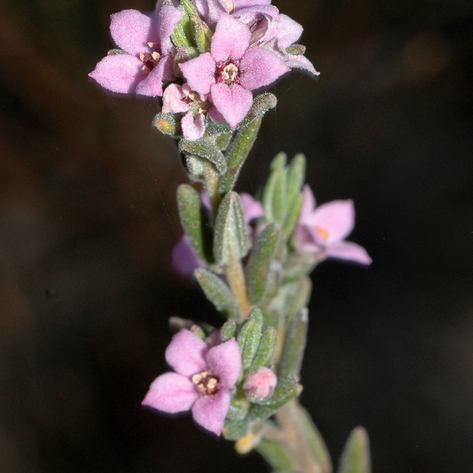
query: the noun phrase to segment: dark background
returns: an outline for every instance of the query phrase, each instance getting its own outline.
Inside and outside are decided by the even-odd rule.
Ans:
[[[181,278],[170,269],[170,252],[181,233],[175,205],[175,187],[186,179],[173,141],[151,129],[150,123],[158,108],[156,103],[117,98],[98,89],[86,76],[112,45],[108,32],[109,14],[128,8],[151,10],[153,3],[143,0],[3,0],[0,8],[0,470],[5,473],[61,473],[244,472],[269,471],[257,454],[237,457],[230,442],[214,440],[195,428],[189,416],[169,419],[141,410],[140,403],[153,379],[165,370],[163,352],[171,337],[166,321],[172,314],[217,323],[215,313],[192,282]],[[304,389],[301,397],[325,438],[336,464],[350,429],[362,424],[370,433],[374,473],[469,473],[473,466],[473,144],[472,111],[473,3],[466,0],[330,1],[275,0],[275,6],[304,25],[308,57],[322,74],[318,83],[296,73],[277,85],[278,108],[266,116],[261,134],[240,180],[239,190],[253,192],[266,178],[269,161],[278,151],[307,154],[309,181],[320,203],[339,198],[354,198],[358,223],[350,239],[364,245],[375,261],[369,269],[332,262],[323,263],[313,274],[310,332],[302,378]]]

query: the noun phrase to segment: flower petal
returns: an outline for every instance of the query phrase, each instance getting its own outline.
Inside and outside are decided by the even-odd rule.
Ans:
[[[164,6],[159,12],[157,20],[160,44],[162,54],[168,54],[173,46],[171,39],[171,35],[173,32],[177,24],[183,16],[184,12],[172,6]]]
[[[95,69],[88,75],[105,88],[114,92],[123,93],[131,93],[135,92],[137,86],[146,76],[141,70],[143,63],[136,57],[126,54],[115,54],[104,58],[97,64]]]
[[[181,125],[184,137],[189,140],[194,141],[199,139],[203,137],[205,130],[205,122],[203,114],[198,114],[195,118],[192,112],[187,112],[181,121]]]
[[[148,16],[136,10],[128,9],[111,15],[111,22],[110,29],[111,35],[117,46],[132,55],[138,55],[141,53],[148,52],[150,49],[147,44],[149,42],[158,42],[158,34],[156,22]]]
[[[180,274],[184,276],[191,276],[196,268],[207,266],[199,257],[198,257],[193,249],[187,236],[185,234],[175,245],[172,251],[172,267]]]
[[[165,90],[163,96],[163,100],[162,113],[182,113],[186,112],[190,109],[190,105],[186,102],[185,97],[186,99],[187,95],[183,89],[183,87],[177,84],[173,83],[168,86]]]
[[[246,193],[241,193],[240,196],[243,211],[245,220],[248,224],[251,220],[264,216],[264,210],[262,204],[250,195]]]
[[[299,217],[298,223],[301,225],[311,225],[310,217],[313,213],[315,206],[315,198],[312,191],[311,192],[310,186],[306,184],[303,188],[303,201]]]
[[[210,373],[215,376],[218,377],[221,384],[224,388],[231,389],[234,387],[239,375],[241,367],[241,357],[238,345],[235,339],[233,338],[226,342],[211,348],[208,352],[206,358],[207,363]]]
[[[179,374],[169,372],[158,377],[151,385],[149,390],[142,403],[142,405],[151,407],[167,413],[175,413],[189,411],[198,399],[199,395],[194,385],[190,379]]]
[[[207,351],[207,347],[204,341],[187,329],[181,329],[173,338],[165,352],[165,357],[168,364],[178,373],[185,376],[191,376],[207,369],[207,364],[205,358]]]
[[[255,3],[258,7],[261,5],[269,5],[271,2],[271,0],[256,0],[258,1],[252,0],[233,0],[233,4],[235,5],[235,10],[238,9],[255,6]]]
[[[156,67],[150,71],[148,75],[144,80],[140,82],[136,88],[136,93],[139,95],[149,96],[154,97],[158,96],[159,97],[163,95],[163,82],[166,75],[172,74],[172,70],[170,71],[172,67],[172,62],[170,56],[165,56],[160,59]]]
[[[302,72],[306,72],[315,77],[319,76],[321,74],[317,71],[316,71],[312,63],[305,57],[301,55],[297,56],[291,55],[287,55],[284,60],[285,64],[292,69],[298,69],[302,71]]]
[[[279,16],[279,21],[275,21],[271,23],[271,27],[266,36],[264,41],[269,41],[274,38],[278,38],[278,43],[281,48],[285,49],[297,41],[301,36],[303,31],[303,27],[298,23],[286,15],[281,13]]]
[[[181,70],[191,89],[201,94],[208,94],[213,83],[215,85],[215,76],[216,64],[210,53],[204,53],[195,58],[178,65]]]
[[[240,84],[246,89],[251,90],[272,84],[274,82],[284,74],[290,71],[289,67],[273,53],[265,49],[257,47],[248,50],[240,61]]]
[[[211,88],[211,95],[212,101],[217,109],[233,129],[243,120],[253,104],[253,96],[251,92],[236,84],[231,85],[230,87],[224,84],[214,84]]]
[[[210,51],[212,56],[216,62],[225,61],[229,59],[237,60],[242,58],[250,43],[251,33],[248,27],[241,22],[233,18],[227,14],[222,14],[216,26],[215,32],[212,38]]]
[[[317,232],[316,228],[320,228],[326,234],[325,243],[330,243],[343,240],[353,230],[355,217],[354,205],[352,200],[337,200],[323,204],[316,208],[312,218],[312,225]]]
[[[224,423],[230,404],[230,391],[222,389],[214,395],[208,395],[200,397],[194,404],[192,407],[192,413],[194,420],[206,430],[215,434],[218,436],[222,431]]]
[[[372,260],[364,248],[359,245],[355,243],[351,242],[339,241],[341,242],[335,242],[327,245],[325,252],[326,257],[358,263],[363,265],[367,265],[371,264]]]

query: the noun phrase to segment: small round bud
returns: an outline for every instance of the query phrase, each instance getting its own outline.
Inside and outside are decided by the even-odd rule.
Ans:
[[[250,372],[246,378],[243,386],[247,399],[251,402],[260,402],[265,399],[270,397],[273,393],[277,382],[277,378],[273,371],[266,367],[261,367],[254,371]]]

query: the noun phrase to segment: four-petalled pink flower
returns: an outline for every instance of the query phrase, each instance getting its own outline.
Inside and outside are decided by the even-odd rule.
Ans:
[[[252,90],[271,85],[284,74],[290,71],[289,67],[272,52],[263,48],[250,48],[251,32],[246,25],[227,14],[221,14],[211,41],[210,51],[179,65],[182,73],[191,89],[201,94],[209,94],[209,98],[216,108],[233,129],[241,122],[251,108],[253,101]]]
[[[89,75],[103,87],[114,92],[123,93],[135,93],[146,96],[163,96],[163,82],[174,81],[175,77],[173,70],[173,60],[170,53],[173,47],[170,37],[180,19],[182,18],[183,12],[172,6],[167,5],[163,6],[158,2],[157,10],[148,15],[135,10],[125,10],[112,15],[110,29],[112,38],[120,50],[114,50],[97,64],[95,69]]]
[[[303,203],[294,237],[298,251],[302,253],[314,253],[320,260],[331,258],[367,265],[372,261],[365,249],[355,243],[343,240],[350,234],[354,227],[355,215],[353,200],[338,200],[326,203],[316,207],[315,200],[310,188],[307,184],[303,190]]]
[[[241,357],[238,345],[234,338],[215,346],[209,348],[203,340],[187,329],[182,329],[173,338],[165,353],[166,362],[176,371],[166,373],[158,377],[152,384],[142,404],[170,414],[191,411],[195,421],[205,429],[217,435],[221,433],[230,404],[232,390],[237,382],[241,367]]]

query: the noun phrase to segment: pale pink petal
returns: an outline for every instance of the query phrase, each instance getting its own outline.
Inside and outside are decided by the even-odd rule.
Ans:
[[[163,96],[163,82],[165,73],[167,68],[172,67],[172,62],[170,56],[165,57],[161,58],[156,67],[150,71],[148,75],[144,80],[140,82],[136,88],[136,94],[141,95],[155,97]]]
[[[185,93],[180,85],[173,83],[168,86],[165,90],[163,96],[163,100],[162,113],[182,113],[186,112],[190,109],[190,105],[184,100],[188,94]]]
[[[248,50],[243,57],[240,63],[240,85],[246,89],[251,90],[266,86],[271,84],[284,74],[290,71],[289,67],[273,53],[265,49],[255,47]]]
[[[221,113],[213,106],[208,110],[207,114],[208,118],[214,122],[220,124],[224,124],[225,120]]]
[[[233,4],[235,5],[235,9],[239,9],[247,7],[255,7],[255,6],[259,8],[260,5],[269,5],[271,2],[271,0],[232,0]]]
[[[313,253],[317,254],[323,252],[323,247],[315,242],[313,234],[307,226],[303,225],[297,225],[293,235],[297,250],[300,254],[307,253]]]
[[[234,84],[230,87],[224,84],[214,84],[211,88],[211,97],[214,105],[233,129],[243,120],[253,104],[253,97],[251,92],[238,85]]]
[[[265,17],[268,17],[275,21],[279,20],[279,12],[276,6],[268,5],[264,5],[260,4],[254,7],[247,7],[236,10],[232,16],[247,25],[249,25],[256,20],[260,20]]]
[[[326,246],[325,254],[327,258],[331,258],[350,261],[364,265],[368,265],[371,264],[372,260],[364,248],[359,245],[355,243],[351,242],[339,241],[341,242],[334,242]]]
[[[206,265],[197,255],[193,249],[187,236],[185,234],[175,245],[172,252],[172,267],[180,274],[184,276],[190,276],[193,274],[194,270],[200,267],[205,267]]]
[[[216,29],[211,42],[211,54],[216,62],[225,61],[229,59],[237,60],[241,58],[247,49],[250,43],[251,33],[248,27],[239,21],[226,14],[221,15],[217,24]]]
[[[131,93],[135,92],[137,85],[147,76],[140,70],[143,64],[137,57],[126,54],[117,54],[104,57],[97,65],[95,69],[88,75],[105,88],[117,93]]]
[[[207,347],[204,341],[187,329],[182,329],[174,336],[170,344],[165,351],[165,357],[168,364],[178,373],[185,376],[190,376],[203,371],[208,367],[205,358],[207,351]]]
[[[142,402],[142,405],[151,407],[167,413],[175,413],[189,411],[192,407],[194,403],[198,400],[199,396],[195,386],[189,378],[176,373],[169,372],[160,376],[152,383],[148,392]]]
[[[198,10],[209,25],[217,22],[219,18],[222,13],[228,12],[228,8],[226,7],[224,3],[218,0],[194,0],[196,6]]]
[[[245,220],[247,223],[254,219],[264,216],[264,210],[262,205],[259,201],[255,200],[252,196],[246,193],[241,193],[240,196],[242,206]]]
[[[312,63],[305,57],[301,55],[297,56],[291,55],[287,55],[284,61],[286,65],[292,69],[298,69],[304,72],[306,72],[314,76],[318,76],[321,74],[317,71],[316,71]]]
[[[189,140],[192,141],[202,138],[205,132],[205,122],[203,114],[199,114],[194,117],[191,111],[183,117],[181,121],[181,125],[184,137]]]
[[[327,244],[336,241],[341,241],[354,229],[355,214],[354,205],[352,200],[337,200],[320,205],[315,210],[312,221],[313,229],[320,234],[324,235],[324,239]],[[322,230],[319,233],[318,229]]]
[[[171,39],[171,35],[173,32],[177,24],[183,16],[184,12],[178,9],[171,6],[164,6],[160,11],[157,19],[161,53],[165,55],[169,53],[173,46]]]
[[[210,53],[204,53],[195,58],[185,62],[179,65],[181,71],[188,83],[191,89],[201,94],[208,94],[213,83],[215,85],[215,78],[216,64]]]
[[[214,395],[209,395],[201,397],[192,405],[192,413],[194,420],[206,430],[213,433],[218,436],[221,432],[223,428],[226,416],[228,412],[230,404],[230,392],[224,389],[222,389]]]
[[[111,22],[110,29],[111,35],[117,46],[132,55],[137,55],[149,51],[148,42],[154,42],[158,41],[158,35],[156,22],[146,15],[136,10],[130,9],[111,15]]]
[[[247,398],[252,402],[259,402],[271,396],[274,392],[277,382],[277,377],[271,369],[263,366],[254,371],[251,372],[246,376],[245,381],[242,387],[245,392]]]
[[[212,348],[208,351],[206,359],[210,373],[215,376],[218,377],[222,387],[229,389],[233,388],[238,378],[241,368],[241,357],[238,345],[235,339],[233,338],[226,342]]]
[[[268,41],[274,38],[278,38],[278,43],[281,48],[285,49],[297,41],[301,36],[303,31],[303,27],[298,23],[293,20],[285,14],[279,14],[279,21],[272,22],[271,27],[266,36],[264,41]]]
[[[305,184],[303,188],[303,201],[299,217],[298,223],[301,225],[311,225],[310,218],[314,210],[315,206],[315,199],[309,185]]]

